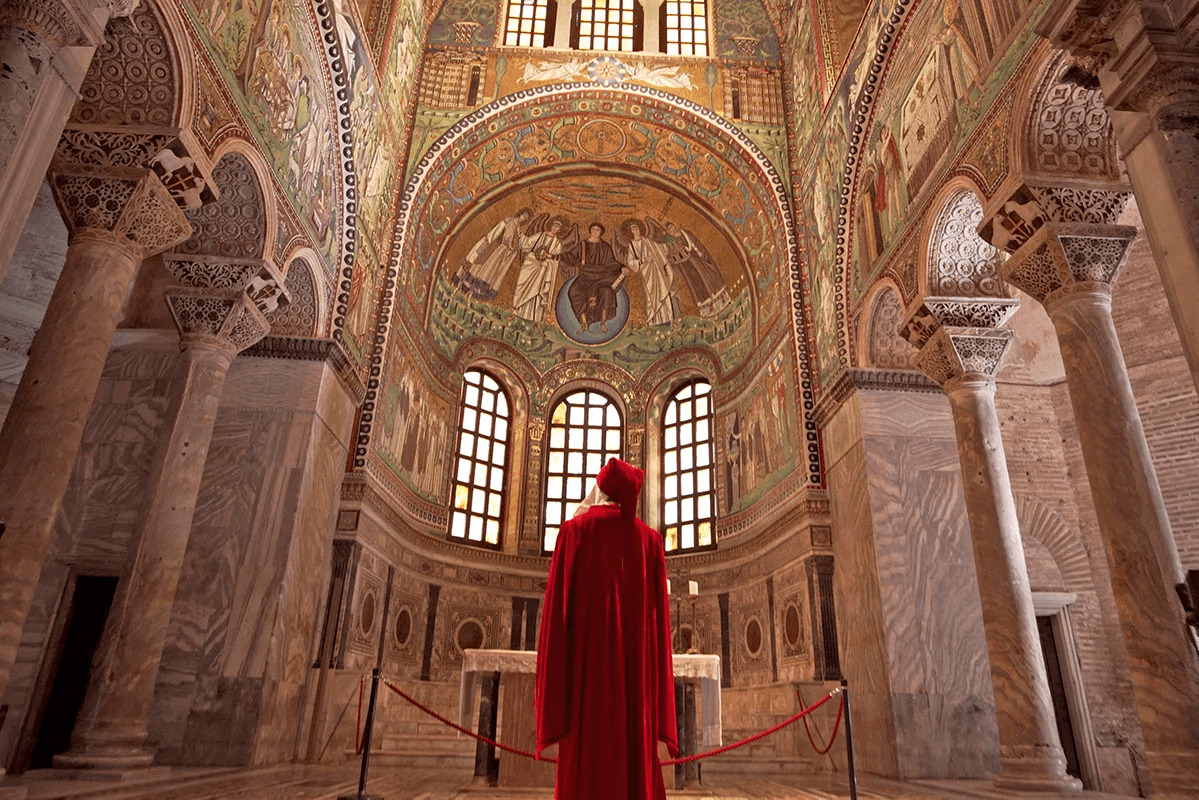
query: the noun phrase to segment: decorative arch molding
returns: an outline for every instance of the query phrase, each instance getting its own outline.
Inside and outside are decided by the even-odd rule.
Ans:
[[[868,367],[886,369],[916,369],[915,362],[916,349],[899,334],[904,318],[905,312],[899,288],[888,279],[877,283],[870,291],[864,304],[865,333],[858,338],[859,363]]]
[[[535,117],[558,104],[615,116],[617,110],[671,129],[672,135],[693,137],[738,166],[738,185],[746,210],[755,204],[764,217],[756,223],[764,227],[762,241],[768,242],[777,281],[790,280],[793,301],[789,312],[793,329],[804,331],[798,248],[785,182],[759,148],[738,128],[704,107],[657,89],[635,86],[603,89],[572,84],[553,84],[523,90],[497,100],[471,113],[444,133],[419,160],[400,198],[381,306],[379,324],[367,388],[368,404],[377,396],[383,358],[393,323],[403,264],[403,282],[412,281],[414,274],[422,281],[432,274],[432,263],[425,266],[418,240],[420,220],[432,211],[433,185],[461,161],[463,149],[475,146],[498,131],[518,123],[523,112]],[[792,342],[799,367],[805,427],[811,429],[808,482],[818,486],[821,482],[818,445],[815,439],[815,424],[807,419],[814,404],[807,350]],[[465,214],[464,208],[478,202],[478,191],[450,197],[451,207],[438,216],[447,219]],[[372,423],[370,412],[361,416],[356,459],[365,459]],[[685,168],[678,177],[688,177]]]
[[[1030,71],[1029,79],[1018,88],[1013,117],[1023,123],[1027,136],[1010,136],[1010,159],[1019,170],[1040,175],[1089,180],[1120,181],[1121,170],[1116,141],[1101,89],[1084,87],[1063,79],[1071,63],[1065,52],[1047,48],[1039,67]]]
[[[182,88],[186,83],[180,54],[187,49],[175,45],[180,39],[171,31],[158,4],[148,0],[139,4],[129,15],[111,18],[106,28],[104,41],[96,50],[80,88],[80,96],[72,110],[69,123],[79,125],[166,127],[179,125],[184,109],[189,109]]]
[[[316,318],[312,336],[320,338],[328,335],[330,326],[330,297],[329,278],[324,261],[320,256],[307,242],[288,246],[279,264],[286,269],[285,275],[289,281],[292,276],[291,270],[303,268],[310,270],[312,275]]]
[[[493,371],[505,381],[507,386],[518,387],[520,395],[524,396],[524,409],[527,413],[532,406],[539,377],[535,368],[520,351],[505,343],[482,337],[474,337],[463,342],[456,351],[452,362],[456,376],[461,376],[468,368],[481,365]]]
[[[322,293],[318,272],[313,266],[313,262],[303,256],[296,256],[286,263],[286,274],[284,285],[290,299],[290,303],[267,315],[271,335],[282,336],[313,337],[319,336],[320,323],[323,319],[321,312]]]
[[[948,182],[939,194],[938,202],[930,207],[937,211],[928,215],[929,231],[922,240],[924,245],[921,282],[924,295],[966,297],[1006,297],[1007,293],[999,276],[999,267],[1006,256],[978,236],[977,229],[984,216],[982,197],[975,187],[961,177]]]
[[[627,446],[631,426],[643,423],[643,410],[632,402],[632,395],[635,385],[631,375],[618,367],[603,362],[571,361],[554,368],[544,375],[543,382],[555,388],[545,399],[543,405],[534,412],[544,419],[561,399],[572,392],[585,389],[597,391],[612,399],[620,412],[626,433],[625,441]]]
[[[1052,556],[1068,589],[1077,592],[1093,591],[1094,581],[1086,548],[1080,537],[1061,516],[1048,507],[1043,501],[1033,497],[1016,496],[1017,516],[1022,534],[1044,546]]]
[[[654,412],[664,407],[667,399],[681,384],[693,379],[702,378],[713,384],[714,391],[723,380],[718,361],[706,348],[687,348],[675,352],[657,362],[642,376],[638,386],[638,392],[645,397],[644,419],[656,419]]]
[[[335,110],[336,145],[342,172],[341,198],[342,238],[338,258],[336,294],[331,325],[332,336],[341,343],[348,306],[355,262],[357,231],[357,185],[353,128],[350,110],[351,89],[343,45],[334,16],[335,11],[331,0],[310,0],[317,20],[318,35],[332,82]],[[373,400],[378,388],[378,358],[382,353],[377,353],[368,378],[368,399]]]
[[[837,329],[836,336],[839,361],[847,365],[852,363],[853,337],[849,324],[849,287],[851,279],[847,256],[852,250],[852,213],[858,174],[859,154],[865,145],[873,118],[875,100],[892,52],[923,0],[897,0],[886,20],[881,22],[873,54],[860,92],[853,101],[853,111],[848,129],[849,137],[838,202],[836,232],[836,245],[832,271],[834,290],[834,317]],[[794,303],[803,307],[805,283],[811,284],[812,277],[809,273],[794,285]],[[797,330],[798,337],[807,340],[804,330]]]

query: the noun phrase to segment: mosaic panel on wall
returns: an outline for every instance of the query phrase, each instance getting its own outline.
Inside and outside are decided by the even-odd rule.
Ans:
[[[413,267],[400,275],[403,304],[415,316],[436,288],[433,268],[448,233],[484,199],[490,200],[504,184],[537,171],[560,172],[571,163],[612,166],[662,175],[693,203],[711,209],[743,247],[746,258],[755,264],[755,289],[760,301],[758,327],[765,328],[782,310],[779,282],[787,270],[787,237],[776,209],[777,200],[759,164],[746,161],[739,147],[728,144],[727,135],[708,123],[648,96],[633,96],[620,92],[560,90],[550,98],[529,98],[508,110],[500,121],[457,128],[445,140],[453,143],[428,164],[421,177],[405,247],[412,250]]]
[[[723,58],[750,59],[777,62],[780,56],[779,44],[774,25],[770,19],[765,8],[759,0],[714,0],[713,7],[713,26],[715,30],[716,55]]]
[[[860,311],[863,295],[925,213],[925,207],[978,132],[996,127],[987,112],[1001,107],[1000,95],[1031,46],[1031,19],[1020,33],[1011,27],[1019,19],[1016,2],[1003,3],[1003,13],[988,19],[965,18],[960,12],[915,0],[885,10],[875,7],[866,18],[804,161],[793,166],[795,196],[802,200],[808,256],[808,294],[813,328],[811,340],[822,384],[850,361],[854,349],[847,320]],[[1018,37],[1003,60],[993,64],[998,43],[1011,36]],[[802,137],[812,123],[797,111],[796,128]],[[906,42],[932,43],[931,47],[905,46]]]
[[[443,250],[428,318],[429,334],[448,359],[462,342],[483,328],[502,340],[521,341],[521,350],[542,371],[562,360],[566,351],[587,345],[589,356],[605,358],[635,370],[678,348],[700,344],[718,350],[724,372],[731,372],[754,348],[755,291],[741,254],[726,232],[674,193],[639,180],[637,174],[596,175],[588,171],[545,179],[491,201],[453,233],[450,245]]]
[[[186,6],[199,33],[216,62],[227,87],[252,127],[265,156],[312,236],[313,244],[329,264],[335,262],[334,252],[340,242],[342,224],[338,199],[342,180],[335,152],[327,144],[335,139],[330,80],[324,66],[322,50],[316,36],[316,22],[309,7],[301,3],[285,3],[274,0],[191,0]]]

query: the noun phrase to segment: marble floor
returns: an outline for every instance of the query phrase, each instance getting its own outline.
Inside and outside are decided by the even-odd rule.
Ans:
[[[46,770],[0,779],[0,800],[48,800],[62,798],[84,798],[88,800],[327,800],[357,795],[357,764],[339,766],[287,766],[252,769],[156,768],[118,780],[72,775]],[[368,793],[389,800],[548,800],[553,794],[547,790],[510,790],[472,786],[470,777],[451,770],[417,770],[385,765],[373,770]],[[757,776],[721,776],[707,779],[703,789],[667,793],[672,798],[695,800],[839,800],[850,796],[844,775],[826,775],[806,777],[761,775]],[[860,800],[1011,800],[1018,798],[1093,800],[1125,800],[1124,796],[1088,792],[1080,794],[1023,794],[998,790],[981,781],[898,782],[864,775],[859,783]]]

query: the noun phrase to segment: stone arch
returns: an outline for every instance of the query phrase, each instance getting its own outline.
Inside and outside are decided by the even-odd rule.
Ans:
[[[1028,545],[1029,539],[1048,552],[1061,577],[1064,587],[1070,591],[1081,592],[1093,589],[1093,579],[1087,550],[1078,533],[1058,514],[1037,498],[1022,496],[1017,498],[1017,517],[1025,543],[1026,554],[1031,551],[1033,563],[1037,561],[1037,547]]]
[[[915,369],[916,348],[899,334],[905,317],[905,311],[898,290],[889,282],[884,281],[879,283],[865,303],[866,312],[864,317],[867,321],[864,331],[860,335],[859,349],[861,362],[864,366],[887,369]]]
[[[190,254],[243,259],[263,258],[268,248],[266,205],[259,176],[242,151],[230,151],[218,160],[213,169],[213,178],[220,195],[216,201],[186,212],[194,231],[192,237],[177,247],[175,251]]]
[[[180,124],[184,106],[183,95],[184,76],[179,53],[187,48],[177,48],[161,9],[148,0],[139,4],[129,16],[112,18],[106,27],[105,40],[96,50],[80,88],[80,96],[72,110],[68,124],[112,126],[152,126],[165,127]]]
[[[941,209],[932,220],[931,228],[925,238],[925,296],[989,297],[1008,297],[998,272],[1005,255],[978,236],[977,229],[983,218],[984,211],[978,195],[972,187],[956,186],[949,189],[941,203],[932,207]]]
[[[1013,162],[1024,170],[1039,175],[1088,179],[1119,180],[1121,169],[1111,122],[1099,85],[1083,85],[1065,51],[1048,53],[1044,62],[1019,94],[1013,118],[1025,122],[1026,137],[1012,137]]]
[[[323,293],[320,279],[309,258],[298,254],[287,265],[284,286],[290,301],[288,305],[282,306],[275,311],[266,315],[272,335],[283,336],[314,337],[319,335],[322,322]]]

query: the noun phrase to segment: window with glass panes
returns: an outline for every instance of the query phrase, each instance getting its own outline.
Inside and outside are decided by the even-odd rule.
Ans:
[[[552,44],[552,35],[547,37],[547,32],[552,31],[553,21],[552,11],[556,5],[548,0],[510,0],[507,9],[504,42],[505,46],[543,47]]]
[[[708,56],[707,5],[706,0],[667,0],[661,4],[661,42],[665,53],[675,55]]]
[[[489,547],[499,548],[505,508],[504,493],[510,421],[510,405],[506,392],[492,375],[473,368],[465,373],[462,406],[449,527],[449,538]]]
[[[551,415],[546,452],[545,528],[543,535],[543,553],[553,551],[561,524],[572,516],[579,502],[584,499],[593,479],[610,457],[621,457],[623,427],[620,413],[614,402],[602,393],[591,390],[580,390],[567,395],[555,407]]]
[[[667,403],[663,420],[663,517],[665,548],[668,552],[706,548],[715,545],[714,522],[715,518],[713,412],[711,385],[705,380],[696,380],[679,388]]]
[[[575,0],[572,9],[571,46],[577,49],[620,51],[637,51],[642,49],[642,8],[636,0]]]

